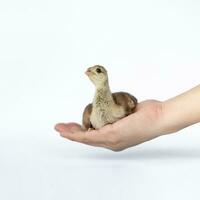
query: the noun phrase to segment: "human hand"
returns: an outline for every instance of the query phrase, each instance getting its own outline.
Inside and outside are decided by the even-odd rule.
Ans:
[[[162,121],[163,111],[163,103],[155,100],[148,100],[138,104],[136,111],[132,114],[112,124],[107,125],[102,128],[98,130],[84,131],[80,125],[76,123],[60,123],[55,126],[55,129],[59,132],[61,136],[73,141],[74,141],[90,145],[95,146],[107,148],[114,151],[120,151],[152,139],[159,136],[163,133],[163,125]]]

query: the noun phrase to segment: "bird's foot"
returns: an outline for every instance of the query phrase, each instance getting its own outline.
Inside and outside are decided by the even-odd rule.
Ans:
[[[88,131],[96,130],[94,128],[88,128]]]

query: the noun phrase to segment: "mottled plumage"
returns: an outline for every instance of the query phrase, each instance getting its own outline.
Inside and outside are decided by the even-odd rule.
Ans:
[[[114,123],[116,121],[134,112],[135,108],[137,104],[137,99],[133,96],[128,93],[124,92],[121,92],[111,93],[109,86],[108,81],[107,71],[102,66],[96,65],[96,66],[89,68],[88,69],[86,73],[89,77],[96,87],[96,90],[94,98],[92,103],[87,105],[83,113],[82,124],[83,124],[83,128],[87,130],[92,128],[97,129],[98,129],[108,124]]]

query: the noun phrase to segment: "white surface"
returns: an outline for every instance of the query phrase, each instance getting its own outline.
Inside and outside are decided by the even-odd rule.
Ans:
[[[151,98],[164,100],[178,94],[199,84],[200,48],[200,12],[200,1],[157,1],[117,1],[111,0],[91,1],[87,0],[83,1],[49,1],[45,0],[27,1],[10,1],[0,1],[0,89],[1,93],[0,108],[0,200],[17,200],[94,199],[98,200],[107,199],[135,199],[139,200],[150,199],[154,200],[183,199],[199,199],[200,161],[200,145],[199,125],[188,128],[176,134],[162,137],[122,152],[116,153],[103,149],[91,147],[70,142],[60,138],[53,128],[56,122],[81,121],[82,110],[87,103],[92,100],[94,89],[91,83],[83,73],[88,66],[99,64],[106,66],[109,72],[112,91],[125,90],[132,93],[140,100]]]

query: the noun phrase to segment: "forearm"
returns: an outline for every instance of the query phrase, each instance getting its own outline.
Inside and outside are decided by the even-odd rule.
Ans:
[[[200,85],[199,85],[194,88],[180,95],[163,102],[163,119],[165,130],[164,129],[164,134],[175,132],[193,124],[200,122]]]

